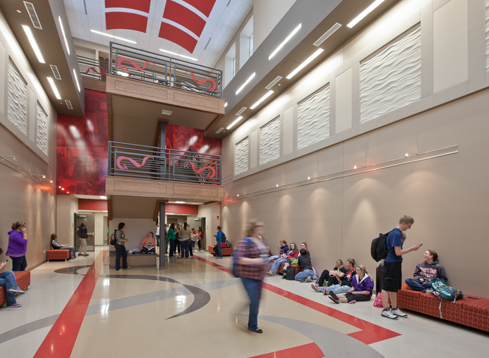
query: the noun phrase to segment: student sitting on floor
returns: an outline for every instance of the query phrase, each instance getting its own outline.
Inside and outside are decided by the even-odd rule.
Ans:
[[[297,281],[304,282],[312,282],[312,279],[314,275],[314,271],[313,270],[310,256],[308,254],[307,250],[303,248],[303,249],[300,250],[300,255],[298,258],[298,262],[301,269],[301,273],[300,271],[295,277],[296,282]]]
[[[371,298],[374,285],[364,265],[358,265],[356,269],[356,274],[352,280],[352,286],[349,291],[345,294],[341,294],[337,295],[331,290],[328,297],[337,304],[342,303],[354,303],[358,301],[369,301]]]
[[[143,239],[142,244],[141,242],[140,248],[141,252],[147,254],[153,253],[153,254],[157,253],[155,251],[156,242],[154,238],[154,236],[152,232],[149,232],[147,237]]]
[[[405,280],[406,284],[413,290],[425,292],[431,292],[431,280],[438,278],[442,280],[446,283],[448,282],[447,275],[444,267],[437,262],[438,254],[433,250],[427,250],[424,254],[424,261],[420,263],[416,266],[414,274],[414,278],[409,278]]]
[[[343,278],[348,271],[348,269],[343,266],[343,261],[339,258],[336,262],[334,269],[330,271],[328,270],[324,270],[321,275],[316,284],[320,287],[324,285],[324,281],[327,281],[327,285],[330,286],[340,284]],[[353,268],[354,270],[354,265]]]
[[[346,274],[343,275],[340,284],[334,284],[330,285],[328,280],[328,287],[320,287],[319,283],[323,277],[323,274],[316,285],[314,282],[311,286],[316,292],[322,292],[326,295],[331,291],[337,294],[345,293],[349,291],[351,287],[352,283],[353,276],[355,275],[355,265],[356,261],[352,258],[348,258],[346,262]],[[338,266],[338,260],[337,263]]]

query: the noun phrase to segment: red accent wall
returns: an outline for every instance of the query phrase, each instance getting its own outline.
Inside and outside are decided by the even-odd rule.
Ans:
[[[204,137],[204,130],[188,127],[176,125],[168,124],[165,129],[166,139],[166,148],[187,151],[191,147],[196,151],[205,154],[222,155],[222,140],[216,138]]]
[[[57,121],[57,168],[56,173],[57,193],[62,193],[96,195],[105,195],[105,177],[107,173],[108,145],[108,119],[106,99],[105,93],[85,89],[85,118],[58,114]]]
[[[85,199],[79,199],[78,202],[78,210],[93,211],[106,211],[108,210],[107,205],[107,201],[105,200]]]
[[[177,214],[196,215],[198,214],[198,206],[196,205],[180,204],[176,204],[169,203],[165,204],[165,213]]]

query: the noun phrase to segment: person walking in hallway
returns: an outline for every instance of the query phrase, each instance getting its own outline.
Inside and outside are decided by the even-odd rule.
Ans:
[[[83,219],[82,224],[78,227],[77,232],[79,239],[80,243],[79,250],[79,256],[88,256],[87,251],[87,240],[88,236],[86,222],[87,224],[87,219]]]
[[[186,221],[183,226],[179,231],[179,235],[181,248],[180,250],[181,254],[181,258],[189,258],[189,254],[191,242],[191,230]]]
[[[217,247],[218,253],[217,251],[218,256],[217,259],[222,259],[222,241],[221,243],[223,232],[222,234],[221,226],[217,226],[217,229],[218,231],[216,235],[214,235],[216,238],[217,243]]]
[[[27,245],[28,239],[27,241],[26,225],[24,221],[19,221],[12,224],[12,230],[8,232],[9,238],[8,248],[6,254],[8,256],[12,259],[12,271],[24,271],[27,266],[26,256]]]
[[[175,255],[176,251],[177,242],[176,237],[176,233],[175,224],[173,223],[171,223],[170,227],[167,234],[168,239],[170,248],[169,249],[169,257],[173,257]]]

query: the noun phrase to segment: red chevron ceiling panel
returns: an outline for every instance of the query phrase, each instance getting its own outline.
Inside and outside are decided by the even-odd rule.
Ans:
[[[167,23],[162,22],[160,29],[159,36],[161,38],[166,39],[174,43],[179,45],[191,53],[193,53],[194,49],[197,44],[197,40],[185,32]]]
[[[149,13],[150,8],[151,0],[105,0],[105,8],[124,8],[142,11],[148,13]]]
[[[207,22],[194,12],[183,6],[177,3],[172,1],[168,1],[166,5],[164,13],[163,18],[170,20],[184,27],[189,30],[196,35],[200,37],[201,34]]]
[[[216,1],[217,0],[183,0],[201,12],[206,16],[208,17],[210,14],[213,8]]]
[[[106,18],[106,29],[109,30],[118,29],[122,29],[133,30],[145,33],[146,31],[148,21],[148,17],[137,14],[122,12],[109,12],[105,14]]]

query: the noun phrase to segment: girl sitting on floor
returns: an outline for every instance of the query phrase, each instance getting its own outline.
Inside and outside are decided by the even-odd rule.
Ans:
[[[345,294],[341,294],[337,295],[331,290],[328,297],[337,304],[342,303],[354,303],[358,301],[369,301],[371,298],[374,285],[364,265],[358,265],[356,268],[356,274],[352,280],[352,286],[350,290]]]

